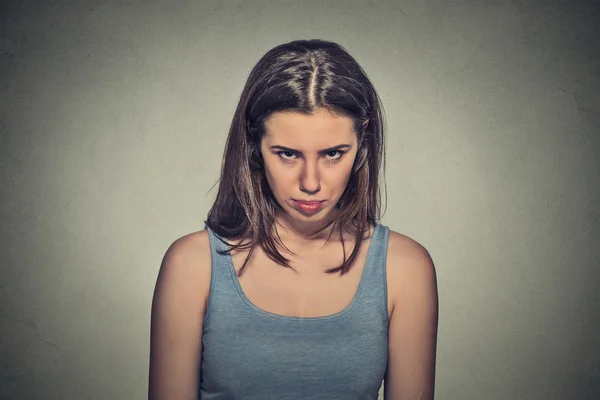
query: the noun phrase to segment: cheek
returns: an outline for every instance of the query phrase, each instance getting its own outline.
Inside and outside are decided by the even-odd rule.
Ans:
[[[339,181],[345,185],[349,178],[352,172],[352,169],[356,155],[357,154],[347,154],[347,156],[338,167],[336,171],[337,175]]]
[[[343,192],[345,189],[351,175],[353,162],[351,159],[347,159],[337,165],[324,167],[321,174],[322,187],[327,189],[332,192]]]
[[[264,166],[265,174],[266,179],[272,191],[275,192],[277,189],[277,187],[284,185],[286,181],[290,181],[290,173],[283,168],[272,165],[277,161],[269,160],[265,160]]]
[[[267,184],[268,182],[269,187],[274,194],[277,194],[277,187],[276,180],[274,180],[272,176],[268,174],[266,174]]]
[[[338,191],[342,192],[345,188],[350,177],[351,173],[351,167],[349,168],[341,168],[335,171],[328,171],[327,175],[322,177],[324,181],[326,181],[329,187]]]

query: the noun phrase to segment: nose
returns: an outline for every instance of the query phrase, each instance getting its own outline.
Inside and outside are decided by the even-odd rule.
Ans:
[[[317,163],[313,162],[305,162],[301,173],[300,182],[300,189],[304,192],[308,194],[314,194],[320,191],[320,173],[318,169]]]

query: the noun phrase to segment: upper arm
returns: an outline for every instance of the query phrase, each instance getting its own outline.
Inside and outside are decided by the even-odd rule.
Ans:
[[[149,390],[148,398],[152,400],[180,400],[197,399],[200,374],[202,327],[210,284],[210,274],[211,258],[207,232],[202,231],[179,238],[168,249],[162,261],[153,296],[151,315]]]
[[[388,365],[384,385],[384,396],[386,400],[433,400],[434,394],[436,350],[438,318],[438,298],[435,268],[427,250],[413,240],[394,232],[390,232],[387,261],[388,287],[392,296],[393,306],[389,326],[389,340]]]

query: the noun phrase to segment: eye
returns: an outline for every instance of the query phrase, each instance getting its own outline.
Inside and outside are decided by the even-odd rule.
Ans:
[[[339,150],[334,150],[327,152],[328,160],[329,161],[336,161],[340,159],[344,153],[343,151]]]
[[[281,152],[277,152],[277,155],[285,161],[291,161],[295,155],[295,153],[291,151],[279,151]]]

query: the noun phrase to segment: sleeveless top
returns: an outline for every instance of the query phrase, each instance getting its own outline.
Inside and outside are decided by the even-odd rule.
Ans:
[[[268,400],[272,399],[293,400],[331,400],[376,399],[387,368],[388,346],[388,315],[385,265],[389,228],[376,223],[368,249],[365,266],[356,292],[350,304],[344,310],[328,316],[299,318],[270,313],[255,306],[244,294],[235,271],[230,254],[220,255],[215,250],[227,250],[227,245],[218,241],[216,233],[208,228],[212,260],[212,272],[208,302],[203,325],[201,370],[199,396],[200,400]]]

